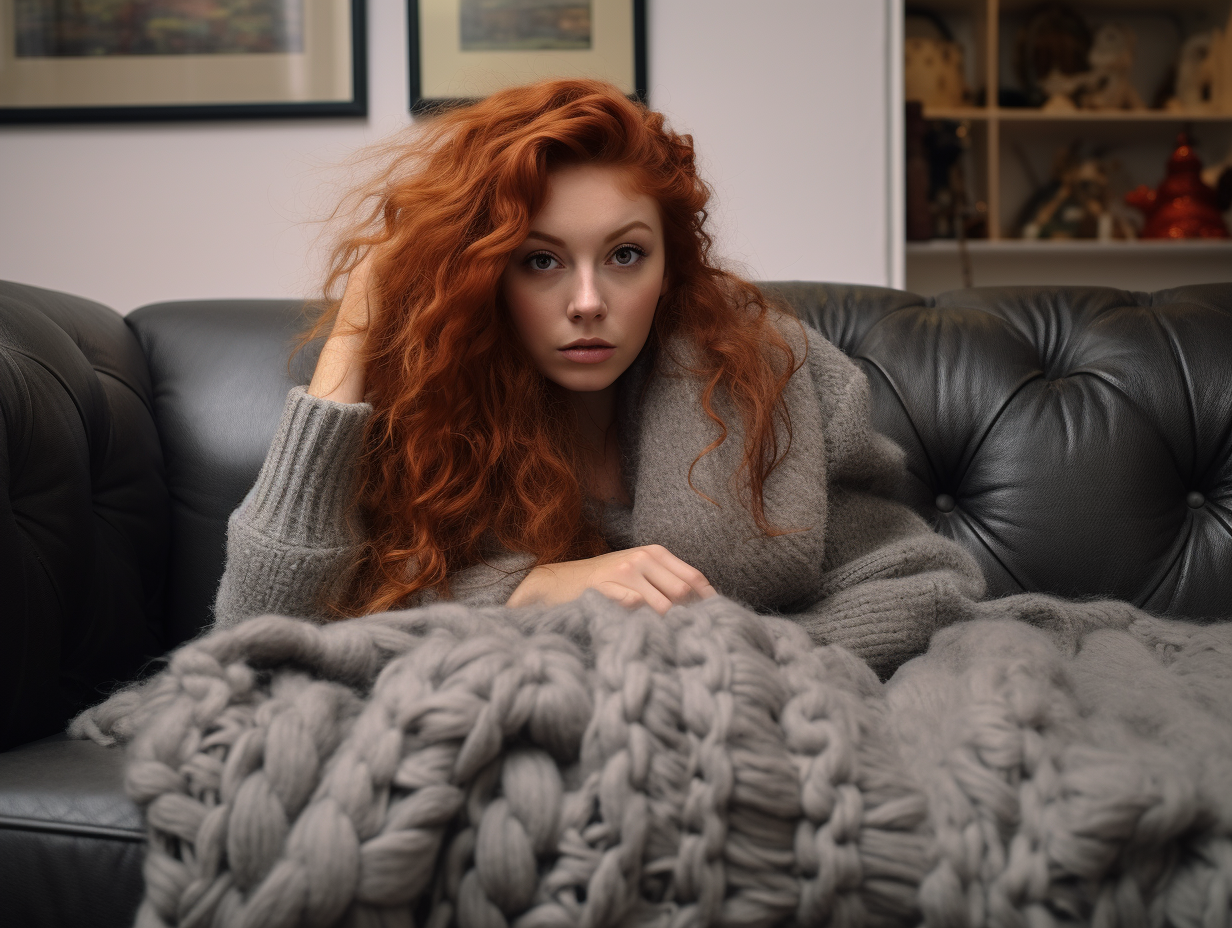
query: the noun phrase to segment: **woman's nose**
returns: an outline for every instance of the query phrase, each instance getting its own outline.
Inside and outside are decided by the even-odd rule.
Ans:
[[[583,269],[577,276],[575,288],[568,307],[568,312],[571,319],[581,321],[602,318],[605,314],[606,308],[594,274]]]

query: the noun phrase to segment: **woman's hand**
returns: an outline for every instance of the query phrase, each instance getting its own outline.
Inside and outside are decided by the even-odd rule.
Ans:
[[[661,545],[650,545],[608,553],[592,558],[534,567],[506,603],[511,606],[534,604],[555,605],[576,599],[585,589],[592,588],[629,609],[647,605],[663,616],[670,606],[713,596],[717,593],[701,572],[678,558]]]
[[[350,274],[331,334],[322,349],[308,391],[311,395],[341,403],[357,403],[363,401],[365,388],[362,354],[370,318],[370,276],[371,254],[356,266]]]

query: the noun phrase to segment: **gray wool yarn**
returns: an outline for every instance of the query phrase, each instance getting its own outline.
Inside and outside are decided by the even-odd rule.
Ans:
[[[1217,715],[1232,703],[1232,639],[1165,622],[1097,634],[1071,658],[1038,630],[1010,621],[977,621],[947,629],[887,686],[844,648],[816,646],[794,622],[759,616],[722,597],[659,615],[624,609],[591,592],[571,604],[547,610],[475,609],[451,603],[324,625],[266,615],[182,646],[159,676],[78,717],[73,733],[128,741],[127,787],[150,825],[140,926],[412,926],[479,928],[582,926],[835,925],[1228,925],[1232,884],[1232,815],[1216,785],[1232,758],[1232,728]],[[1121,676],[1127,662],[1153,687],[1147,705],[1127,706]]]

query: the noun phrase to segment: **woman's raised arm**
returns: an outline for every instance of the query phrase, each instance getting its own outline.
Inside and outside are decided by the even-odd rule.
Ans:
[[[372,313],[371,284],[371,254],[362,260],[350,274],[332,332],[321,352],[308,391],[311,395],[341,403],[357,403],[363,401],[365,386],[362,353]]]
[[[364,403],[363,346],[370,314],[369,265],[366,259],[351,273],[334,328],[322,351],[309,389],[292,388],[278,428],[255,485],[228,521],[227,560],[214,606],[216,626],[228,626],[254,614],[271,613],[320,618],[328,592],[344,579],[358,541],[348,516],[356,463],[371,408]]]

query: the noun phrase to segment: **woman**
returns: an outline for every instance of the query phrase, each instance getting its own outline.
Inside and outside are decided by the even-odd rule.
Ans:
[[[791,614],[820,641],[845,644],[885,672],[923,648],[935,627],[968,616],[984,587],[974,560],[892,499],[902,455],[869,427],[866,381],[857,367],[825,340],[770,304],[756,288],[715,266],[705,225],[709,189],[696,174],[691,140],[605,83],[564,79],[503,91],[472,107],[441,115],[403,147],[366,197],[371,209],[336,249],[326,290],[347,279],[342,299],[313,332],[331,331],[308,390],[294,389],[259,480],[229,523],[228,561],[215,608],[219,626],[262,612],[343,617],[449,598],[477,605],[560,604],[592,588],[629,607],[647,605],[658,611],[720,592],[763,612]]]

